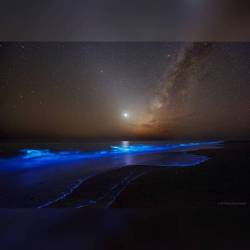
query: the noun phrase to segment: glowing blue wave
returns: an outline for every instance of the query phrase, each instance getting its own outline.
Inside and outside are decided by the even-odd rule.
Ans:
[[[113,154],[114,153],[120,154],[125,153],[137,153],[141,152],[145,153],[150,152],[156,152],[167,151],[177,149],[182,149],[193,147],[202,146],[206,145],[217,144],[221,143],[221,141],[215,141],[211,142],[201,142],[183,143],[177,144],[159,145],[140,145],[120,146],[111,146]]]
[[[47,164],[65,162],[69,162],[74,160],[93,159],[98,159],[106,157],[111,157],[128,154],[143,154],[150,153],[165,152],[173,150],[183,150],[195,148],[205,146],[216,145],[222,143],[222,141],[211,141],[207,142],[200,142],[182,143],[176,144],[154,145],[149,145],[145,144],[135,145],[124,144],[121,146],[112,146],[106,150],[102,150],[91,152],[69,151],[62,151],[58,152],[47,149],[23,149],[19,152],[23,153],[19,156],[8,159],[0,159],[0,166],[13,166],[30,167]]]
[[[51,156],[55,155],[48,150],[49,149],[43,150],[28,149],[24,149],[20,151],[23,153],[24,153],[26,154],[22,157],[25,159],[28,159],[36,157],[43,157]]]

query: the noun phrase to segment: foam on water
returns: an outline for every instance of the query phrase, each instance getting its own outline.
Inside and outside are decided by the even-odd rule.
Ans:
[[[26,148],[21,150],[21,155],[7,159],[2,158],[0,161],[1,166],[8,166],[29,167],[33,167],[52,164],[65,163],[78,160],[90,159],[99,159],[107,157],[112,157],[130,154],[144,154],[151,153],[164,152],[178,150],[190,150],[197,149],[201,147],[205,147],[214,146],[218,145],[222,143],[221,141],[208,141],[204,142],[195,142],[172,144],[165,144],[161,145],[153,144],[149,144],[129,145],[129,143],[122,143],[122,145],[114,145],[107,149],[89,152],[75,151],[52,151],[49,149],[38,149]],[[197,160],[200,161],[204,160],[204,158]]]

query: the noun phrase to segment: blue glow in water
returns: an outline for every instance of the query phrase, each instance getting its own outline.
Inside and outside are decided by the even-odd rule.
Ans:
[[[26,154],[22,157],[25,159],[27,159],[37,157],[39,157],[50,156],[55,155],[48,150],[49,149],[43,150],[28,149],[24,149],[20,151],[23,153],[24,153]]]
[[[183,149],[187,148],[214,144],[218,144],[222,142],[220,141],[214,141],[212,142],[200,142],[184,143],[178,144],[158,145],[142,145],[144,144],[139,145],[115,146],[111,146],[113,154],[114,153],[120,154],[125,153],[136,153],[143,152],[141,153],[154,152],[158,152],[171,150],[178,149]]]
[[[102,150],[90,152],[72,151],[52,151],[48,149],[22,149],[21,152],[23,155],[9,159],[0,159],[0,165],[10,166],[29,167],[33,167],[46,164],[52,164],[74,161],[72,160],[95,159],[99,159],[107,157],[112,157],[129,154],[143,154],[150,153],[165,152],[173,150],[183,150],[195,148],[202,146],[216,145],[222,143],[221,141],[210,141],[208,142],[195,142],[174,144],[152,145],[147,144],[133,145],[129,145],[129,142],[124,142],[119,146],[115,145],[106,150]]]

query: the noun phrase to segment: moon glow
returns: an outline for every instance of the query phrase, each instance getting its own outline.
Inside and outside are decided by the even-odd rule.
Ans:
[[[123,118],[128,119],[129,117],[129,113],[127,112],[125,112],[122,114]]]

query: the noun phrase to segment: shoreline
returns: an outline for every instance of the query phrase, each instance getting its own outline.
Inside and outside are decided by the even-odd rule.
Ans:
[[[115,208],[171,208],[175,209],[182,208],[187,208],[235,206],[249,206],[250,202],[249,192],[250,188],[249,182],[250,174],[248,170],[248,164],[250,149],[250,143],[242,145],[229,143],[225,143],[224,148],[219,150],[207,149],[203,149],[195,152],[195,154],[207,155],[210,159],[200,165],[200,167],[158,169],[150,173],[150,175],[146,175],[135,181],[117,198],[112,207]],[[238,169],[240,166],[241,170]]]

